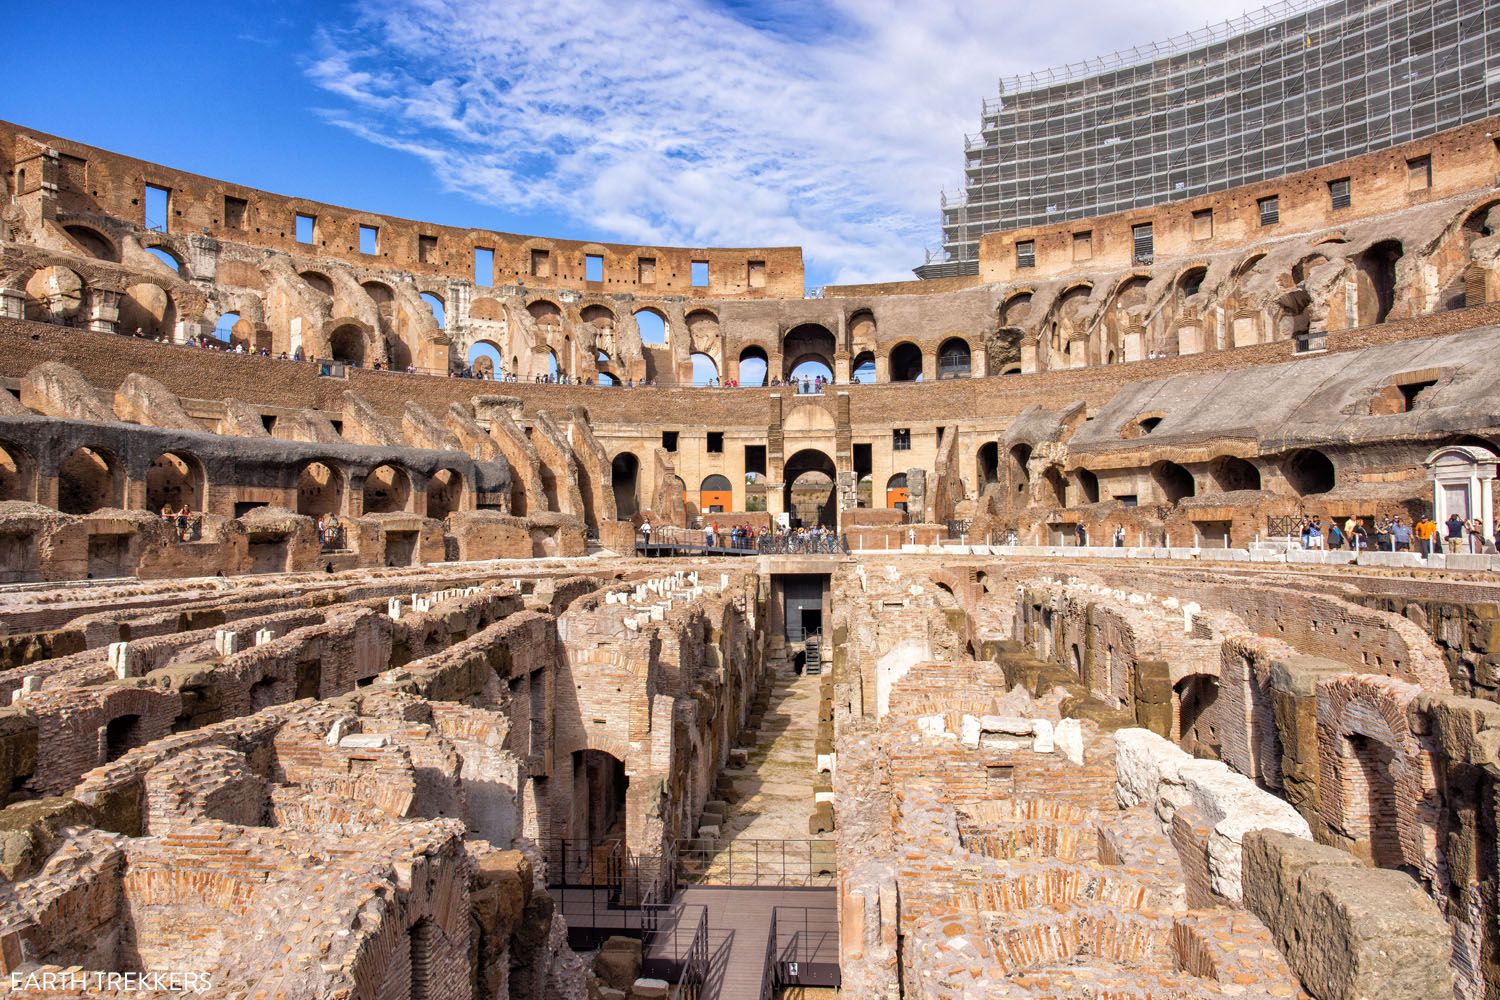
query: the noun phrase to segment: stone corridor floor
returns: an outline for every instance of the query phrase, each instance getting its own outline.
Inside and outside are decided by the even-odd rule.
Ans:
[[[807,827],[813,812],[819,698],[822,676],[796,675],[788,666],[777,673],[768,708],[755,745],[750,748],[746,767],[726,769],[723,773],[732,780],[737,801],[731,802],[721,829],[720,849],[728,847],[731,841],[832,839],[830,834],[811,839]]]

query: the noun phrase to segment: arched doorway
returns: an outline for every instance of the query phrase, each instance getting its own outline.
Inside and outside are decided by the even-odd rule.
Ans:
[[[822,325],[809,323],[798,326],[787,332],[783,339],[783,378],[789,378],[810,373],[797,371],[802,365],[809,364],[820,366],[815,372],[831,380],[836,346],[834,335]]]
[[[729,479],[722,475],[714,474],[706,477],[700,485],[699,498],[699,509],[702,514],[723,513],[733,510],[732,485]]]
[[[572,832],[575,839],[585,839],[592,845],[625,838],[628,780],[623,761],[606,751],[587,749],[573,752],[573,815]]]
[[[366,340],[364,332],[357,326],[346,324],[334,330],[328,337],[329,350],[332,360],[355,366],[362,366],[366,360]]]
[[[363,512],[369,514],[403,512],[409,509],[411,487],[409,475],[402,469],[389,463],[378,466],[365,478],[363,492]]]
[[[1221,491],[1228,492],[1247,490],[1259,490],[1261,486],[1261,479],[1259,471],[1251,462],[1232,456],[1221,456],[1211,461],[1209,469],[1211,478]]]
[[[1357,258],[1357,269],[1370,284],[1373,295],[1373,310],[1364,307],[1359,310],[1361,323],[1384,323],[1394,305],[1397,282],[1397,263],[1404,254],[1403,244],[1397,240],[1385,240],[1369,247]]]
[[[458,471],[451,469],[441,469],[436,472],[429,481],[427,492],[427,517],[435,519],[442,519],[461,508],[464,486],[463,477]]]
[[[827,528],[837,528],[836,480],[837,474],[835,462],[821,451],[806,449],[796,453],[785,463],[783,476],[784,484],[784,508],[788,513],[794,526],[812,527],[817,524]]]
[[[909,495],[908,480],[905,472],[893,474],[888,480],[886,487],[886,501],[885,506],[889,509],[895,509],[903,511],[908,510]]]
[[[966,378],[971,375],[971,354],[969,346],[962,338],[952,337],[940,344],[938,363],[938,379]]]
[[[982,486],[988,486],[999,482],[999,455],[997,442],[988,442],[980,447],[977,456],[977,463],[978,479]]]
[[[65,458],[58,468],[58,509],[65,514],[86,514],[98,510],[119,505],[119,487],[116,461],[108,452],[88,447],[79,447]]]
[[[739,386],[757,387],[764,386],[768,380],[768,359],[765,351],[760,346],[750,345],[740,352],[737,379]]]
[[[1195,484],[1191,473],[1181,465],[1167,460],[1156,462],[1151,468],[1151,477],[1158,487],[1164,502],[1174,504],[1184,499],[1195,495]]]
[[[299,474],[297,488],[297,514],[315,518],[323,515],[341,513],[344,508],[344,482],[341,473],[334,467],[318,460],[305,465]]]
[[[622,452],[611,461],[611,477],[618,515],[621,519],[631,518],[639,511],[638,487],[639,467],[639,460],[633,453]]]
[[[1300,449],[1288,455],[1282,464],[1283,474],[1288,484],[1297,495],[1302,496],[1321,494],[1331,491],[1336,483],[1336,472],[1332,462],[1323,452],[1313,449]]]
[[[693,367],[693,376],[692,385],[702,387],[718,384],[718,367],[712,357],[704,353],[693,353],[689,356]]]
[[[876,380],[876,361],[875,354],[870,351],[864,351],[854,357],[851,368],[851,381],[860,384],[873,384]]]
[[[888,367],[890,382],[913,382],[922,380],[923,370],[923,357],[921,349],[913,343],[905,342],[895,346],[890,353]]]
[[[666,320],[664,315],[653,309],[643,309],[633,313],[637,324],[642,345],[649,346],[665,347],[668,343],[668,329]]]
[[[0,501],[25,500],[33,498],[32,487],[34,466],[28,454],[18,447],[7,443],[0,443]]]
[[[190,454],[169,452],[158,456],[147,470],[147,509],[154,512],[170,507],[175,512],[186,506],[190,511],[201,512],[204,508],[204,479],[200,462]]]
[[[1029,496],[1030,482],[1029,460],[1032,453],[1032,447],[1024,442],[1013,445],[1009,450],[1009,477],[1019,500],[1024,501]]]

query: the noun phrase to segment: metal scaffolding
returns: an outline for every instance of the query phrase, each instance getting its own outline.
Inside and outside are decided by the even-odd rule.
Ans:
[[[1500,4],[1483,0],[1341,0],[1328,4],[1289,0],[1240,18],[1171,39],[1046,71],[1003,79],[996,98],[983,100],[979,133],[965,137],[965,178],[962,198],[945,194],[941,214],[943,257],[915,269],[922,277],[976,272],[979,240],[986,233],[1118,212],[1183,199],[1316,167],[1425,136],[1500,112]]]

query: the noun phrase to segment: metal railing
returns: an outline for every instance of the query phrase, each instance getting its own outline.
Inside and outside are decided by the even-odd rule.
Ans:
[[[636,855],[626,850],[623,842],[591,844],[581,839],[554,838],[542,844],[547,867],[545,883],[569,925],[570,940],[577,947],[596,947],[604,938],[617,933],[647,933],[654,929],[661,911],[667,908],[677,886],[672,858]]]
[[[777,953],[778,937],[777,908],[773,908],[768,933],[762,973],[760,1000],[773,1000],[779,990]]]
[[[764,555],[787,554],[815,554],[846,555],[850,552],[846,535],[829,533],[814,534],[808,533],[799,534],[794,532],[760,536],[756,541],[756,551]]]
[[[323,527],[320,531],[319,538],[320,551],[327,552],[345,549],[347,545],[347,532],[345,527],[341,525]]]
[[[677,873],[683,883],[715,885],[786,887],[820,887],[833,885],[836,872],[836,847],[832,840],[757,840],[737,839],[719,848],[678,848]]]
[[[162,519],[176,534],[175,541],[184,543],[198,541],[202,539],[203,519],[202,515],[173,515],[162,515]]]
[[[682,959],[677,976],[677,984],[672,993],[673,1000],[702,1000],[709,973],[710,951],[707,906],[698,906],[699,916],[694,928],[694,933]]]
[[[788,986],[838,986],[840,982],[838,947],[839,933],[836,905],[820,906],[778,906],[773,908],[767,944],[767,969],[763,978],[762,997],[767,996],[766,989],[773,991],[770,995]]]

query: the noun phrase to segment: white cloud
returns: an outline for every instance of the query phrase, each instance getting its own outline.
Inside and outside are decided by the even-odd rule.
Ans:
[[[801,37],[794,23],[765,24],[766,10],[796,16],[797,4],[761,8],[758,28],[703,0],[552,0],[512,3],[491,0],[364,0],[353,26],[325,34],[309,75],[340,102],[329,119],[376,143],[421,157],[444,186],[504,210],[541,208],[623,242],[691,245],[802,245],[810,265],[840,281],[903,279],[937,237],[938,188],[958,186],[963,132],[977,129],[980,98],[994,95],[997,77],[1077,60],[1240,12],[1238,4],[1168,0],[1152,6],[1091,2],[833,0],[828,15]]]

